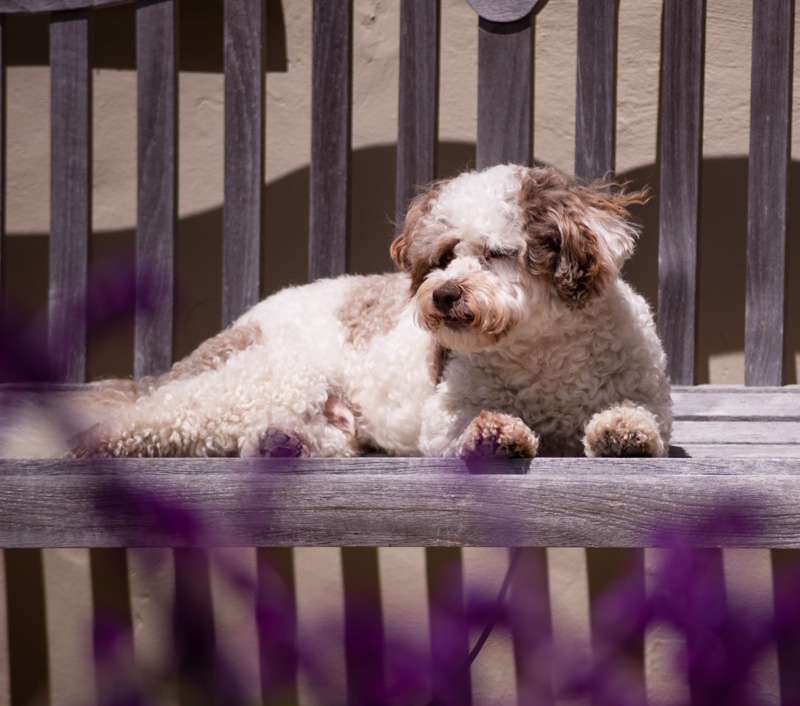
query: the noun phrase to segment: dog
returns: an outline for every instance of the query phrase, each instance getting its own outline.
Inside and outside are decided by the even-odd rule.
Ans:
[[[393,455],[484,459],[547,456],[662,456],[667,454],[672,418],[664,355],[648,304],[620,277],[620,268],[633,251],[638,232],[627,208],[646,199],[646,192],[584,184],[549,168],[506,165],[466,173],[437,183],[411,201],[402,231],[390,248],[400,272],[380,275],[344,276],[286,289],[265,299],[161,377],[132,383],[112,382],[91,393],[101,421],[70,439],[68,455],[110,457],[153,456],[336,457],[378,452]]]

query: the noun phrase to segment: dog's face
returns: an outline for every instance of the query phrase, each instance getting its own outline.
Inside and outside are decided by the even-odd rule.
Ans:
[[[632,252],[637,229],[629,222],[626,205],[642,202],[645,193],[615,194],[598,186],[584,186],[552,169],[508,165],[465,174],[434,185],[428,193],[418,196],[410,205],[403,231],[392,244],[391,253],[398,266],[410,275],[418,322],[433,333],[443,346],[462,353],[480,350],[496,344],[521,324],[556,308],[563,311],[580,309],[603,291]]]

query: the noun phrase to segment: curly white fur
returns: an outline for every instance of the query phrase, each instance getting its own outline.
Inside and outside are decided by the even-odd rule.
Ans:
[[[283,291],[263,301],[161,380],[148,382],[141,394],[98,393],[104,408],[97,425],[71,439],[71,453],[119,456],[150,455],[298,455],[347,456],[374,450],[400,455],[466,455],[503,456],[545,454],[664,454],[668,447],[672,413],[664,357],[647,303],[619,278],[619,268],[632,251],[636,233],[624,209],[634,198],[579,184],[551,170],[508,166],[465,174],[436,186],[411,204],[404,231],[393,244],[392,254],[405,273],[325,280]]]

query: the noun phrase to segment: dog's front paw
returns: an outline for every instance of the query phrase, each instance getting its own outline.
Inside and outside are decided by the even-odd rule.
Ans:
[[[456,451],[457,456],[464,459],[478,459],[527,458],[535,457],[539,443],[537,435],[520,419],[506,414],[483,411],[470,424],[458,440]]]
[[[258,454],[262,457],[285,458],[303,458],[311,456],[307,446],[299,436],[287,433],[280,429],[273,427],[269,427],[260,437],[258,443]]]
[[[665,446],[660,433],[658,423],[654,414],[644,407],[627,402],[619,406],[614,407],[594,415],[585,428],[584,446],[587,457],[645,457],[664,456]]]

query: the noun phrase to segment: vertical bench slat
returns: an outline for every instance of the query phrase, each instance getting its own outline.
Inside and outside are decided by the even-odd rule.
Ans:
[[[311,280],[322,277],[336,276],[346,272],[348,257],[348,237],[350,221],[351,157],[352,39],[352,0],[314,0],[313,8],[312,105],[312,147],[310,195],[309,276]]]
[[[7,90],[5,53],[6,41],[5,17],[0,15],[0,297],[3,293],[5,285],[5,247],[6,225],[6,128],[7,124],[6,113],[6,96]],[[0,302],[0,324],[2,321],[3,311],[2,302]]]
[[[575,175],[593,181],[608,177],[615,167],[615,107],[617,32],[617,0],[580,0],[578,6],[577,73]]]
[[[432,703],[451,703],[463,706],[471,706],[472,702],[470,670],[463,668],[470,650],[470,636],[465,623],[465,598],[463,594],[463,555],[460,549],[453,547],[427,547],[426,552],[426,571],[428,583],[430,634],[431,647]]]
[[[42,549],[6,549],[4,551],[5,577],[5,591],[3,595],[7,608],[7,631],[5,638],[8,646],[9,686],[11,698],[4,703],[16,704],[30,704],[48,688],[51,680],[48,652],[43,556]]]
[[[157,4],[139,0],[137,12],[138,150],[138,193],[136,253],[139,291],[135,327],[134,373],[136,377],[163,373],[171,367],[173,353],[174,281],[174,260],[177,217],[177,0],[165,0]]]
[[[438,121],[438,97],[440,0],[403,0],[401,6],[399,62],[399,100],[396,199],[396,221],[398,232],[402,229],[404,217],[410,200],[415,196],[417,187],[432,182],[436,171],[436,148]]]
[[[780,385],[783,381],[783,353],[786,295],[786,205],[791,115],[791,87],[794,11],[794,0],[760,0],[754,4],[751,97],[751,121],[748,187],[748,221],[746,281],[745,352],[745,381],[747,385]]]
[[[263,207],[265,111],[264,77],[265,73],[265,13],[264,0],[226,0],[224,53],[225,69],[225,194],[223,211],[224,229],[223,262],[223,325],[227,325],[258,301],[260,296],[261,235],[263,220]]]
[[[532,100],[533,20],[530,14],[521,19],[506,23],[496,22],[480,17],[478,51],[478,132],[476,161],[478,170],[497,164],[514,163],[529,166],[532,159]]]
[[[658,316],[658,323],[668,362],[668,370],[673,384],[693,384],[695,379],[699,175],[700,155],[705,2],[701,0],[665,0],[662,47],[660,214]]]
[[[54,378],[63,382],[84,382],[86,373],[86,292],[88,257],[88,241],[91,224],[91,92],[90,58],[91,54],[91,16],[88,10],[65,13],[53,13],[50,25],[51,81],[51,133],[52,137],[49,317],[49,351]]]
[[[0,635],[3,639],[0,643],[0,703],[11,704],[10,663],[8,621],[8,599],[5,560],[5,550],[0,550],[0,595],[2,599],[0,603]],[[2,31],[2,22],[0,18],[0,31]]]

